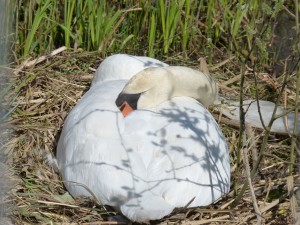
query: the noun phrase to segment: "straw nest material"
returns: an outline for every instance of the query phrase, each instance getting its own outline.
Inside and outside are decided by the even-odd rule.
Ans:
[[[64,187],[59,174],[51,164],[51,157],[55,157],[56,146],[64,120],[67,115],[81,97],[89,88],[93,75],[101,60],[96,53],[76,52],[66,52],[64,48],[47,56],[32,61],[28,60],[16,67],[10,91],[6,95],[7,104],[13,111],[5,123],[6,130],[2,135],[10,136],[2,146],[9,155],[8,162],[12,167],[16,184],[10,194],[12,218],[15,224],[123,224],[119,222],[108,222],[109,218],[117,213],[109,207],[97,205],[93,199],[81,198],[74,199],[68,193]],[[232,173],[232,191],[214,204],[209,206],[189,209],[179,209],[171,215],[159,221],[153,221],[152,224],[249,224],[256,223],[257,217],[253,207],[253,199],[248,188],[236,208],[230,205],[235,199],[235,189],[239,192],[242,185],[247,182],[246,172],[242,161],[241,165],[236,165],[237,145],[239,133],[238,123],[232,123],[219,115],[215,114],[227,139],[230,149]],[[288,195],[288,167],[290,138],[286,136],[271,135],[268,142],[266,154],[259,167],[258,173],[252,181],[258,207],[262,214],[262,221],[266,224],[289,224],[291,219],[291,205]],[[233,63],[235,59],[231,58],[215,64],[212,70],[220,85],[222,95],[238,95],[239,88],[238,81],[239,67]],[[263,132],[251,130],[246,140],[251,144],[248,151],[249,161],[248,166],[252,166],[260,147]],[[262,79],[258,83],[260,90],[270,89],[270,85]],[[254,81],[247,77],[246,94],[251,95],[251,88]],[[188,65],[196,67],[198,61],[194,61]],[[251,68],[247,71],[251,74]],[[297,179],[296,174],[292,178]],[[182,65],[187,63],[182,61]]]

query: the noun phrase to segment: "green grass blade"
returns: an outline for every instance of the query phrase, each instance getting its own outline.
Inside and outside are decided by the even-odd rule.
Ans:
[[[34,40],[34,36],[36,33],[42,20],[46,14],[46,11],[49,6],[50,6],[51,2],[50,0],[45,1],[42,6],[42,1],[38,1],[38,5],[39,5],[35,15],[31,29],[26,39],[24,49],[24,57],[27,57],[29,53],[32,48],[33,40]]]
[[[156,12],[153,10],[151,14],[151,19],[150,28],[148,36],[149,36],[148,41],[149,39],[148,48],[148,54],[150,57],[154,57],[155,56],[154,51],[155,38],[156,30],[156,22],[157,24],[156,17]]]

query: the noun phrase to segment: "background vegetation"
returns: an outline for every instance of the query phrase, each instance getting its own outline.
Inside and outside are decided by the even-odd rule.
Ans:
[[[199,57],[204,57],[208,62],[210,71],[219,83],[221,95],[237,100],[242,100],[247,97],[271,100],[297,112],[300,82],[299,67],[299,6],[297,0],[155,0],[125,0],[121,1],[109,0],[18,0],[15,9],[15,28],[12,48],[14,55],[13,74],[16,79],[0,91],[0,96],[8,99],[7,110],[2,119],[12,116],[6,122],[14,128],[13,138],[5,144],[6,152],[11,152],[16,173],[20,180],[19,184],[13,191],[17,208],[14,219],[21,224],[26,222],[30,224],[52,224],[56,222],[87,222],[103,220],[114,212],[91,203],[77,201],[67,194],[59,177],[45,161],[45,155],[53,154],[60,129],[67,114],[89,86],[93,74],[102,59],[111,54],[123,52],[128,54],[152,56],[171,64],[197,67]],[[237,124],[219,119],[223,116],[216,115],[230,146],[233,185],[231,193],[219,202],[207,209],[195,209],[184,213],[183,219],[199,221],[203,219],[212,219],[229,224],[233,221],[242,224],[250,224],[256,216],[255,224],[262,217],[267,224],[287,224],[294,218],[292,214],[287,183],[288,177],[297,178],[295,170],[297,161],[295,155],[297,133],[286,135],[271,135],[268,126],[262,131],[251,134],[247,133],[242,120]],[[252,201],[256,201],[247,185],[249,176],[243,164],[249,155],[250,160],[249,165],[259,209],[252,205]],[[176,215],[155,223],[179,223]],[[65,45],[69,50],[59,55],[51,51]],[[250,150],[243,157],[244,149]]]
[[[276,16],[282,9],[293,8],[293,1],[276,0],[270,1],[225,0],[211,1],[201,0],[197,1],[193,0],[159,0],[155,1],[145,0],[134,1],[130,0],[117,1],[109,0],[66,0],[62,1],[48,0],[19,0],[16,12],[16,40],[15,51],[18,56],[28,57],[29,55],[43,54],[61,46],[76,49],[81,48],[88,51],[99,51],[102,57],[114,52],[124,52],[158,57],[181,53],[186,58],[200,53],[210,55],[216,47],[231,53],[241,49],[246,50],[256,45],[261,62],[267,62],[268,56],[267,47],[271,44],[273,27]]]

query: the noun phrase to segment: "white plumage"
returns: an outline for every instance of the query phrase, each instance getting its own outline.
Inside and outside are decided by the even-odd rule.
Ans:
[[[146,68],[153,67],[164,67],[168,66],[168,65],[158,60],[149,57],[141,56],[133,56],[125,54],[119,54],[108,57],[104,60],[99,67],[96,72],[92,82],[92,86],[98,83],[109,80],[119,80],[124,79],[128,80],[134,75]]]
[[[175,97],[160,104],[154,108],[133,110],[125,119],[114,102],[128,81],[133,75],[154,62],[162,66],[168,66],[158,61],[147,57],[136,57],[125,55],[115,55],[105,60],[98,69],[92,86],[73,109],[66,119],[57,149],[57,159],[65,185],[73,196],[94,194],[102,204],[113,206],[131,220],[141,222],[162,218],[170,213],[177,207],[183,207],[191,201],[189,207],[209,205],[230,190],[230,169],[228,151],[226,142],[217,124],[207,109],[194,99],[189,97]],[[137,69],[132,69],[137,65],[141,66]],[[124,65],[117,68],[113,65]]]
[[[257,100],[253,99],[243,101],[243,107],[245,114],[245,122],[249,124],[250,126],[262,129],[264,129],[262,122],[262,120],[266,128],[272,118],[272,116],[275,107],[275,103],[268,101],[263,100],[259,100],[257,105]],[[278,106],[275,116],[281,115],[281,117],[277,118],[273,123],[271,127],[271,132],[286,134],[293,133],[294,126],[295,120],[295,112],[286,113],[286,119],[284,116],[284,112],[286,111],[283,106]],[[221,105],[220,109],[221,113],[225,115],[229,118],[233,120],[240,120],[240,114],[239,109],[240,104],[237,100],[236,102],[232,101],[224,100],[225,104]],[[300,132],[300,121],[298,118],[296,125]],[[258,110],[262,111],[261,112],[261,118],[260,116]],[[300,112],[298,117],[300,119]]]

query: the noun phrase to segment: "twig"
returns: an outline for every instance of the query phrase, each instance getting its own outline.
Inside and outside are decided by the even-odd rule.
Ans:
[[[50,57],[54,56],[66,50],[67,48],[64,46],[59,48],[55,50],[53,50],[50,54],[43,56],[42,56],[36,59],[32,60],[28,62],[24,65],[24,68],[28,68],[33,66],[34,65],[35,65],[44,61]]]
[[[235,58],[235,56],[231,56],[231,57],[215,65],[211,67],[210,68],[211,71],[213,71],[217,69],[222,66],[231,61]]]
[[[265,156],[267,156],[275,158],[281,162],[279,163],[286,164],[290,164],[290,162],[288,161],[286,161],[277,156],[273,154],[268,153],[264,153]],[[300,166],[300,163],[294,163],[294,165]],[[269,168],[271,167],[274,166],[274,164],[268,167]],[[266,169],[267,168],[263,168],[262,170]]]
[[[267,181],[268,185],[267,189],[267,193],[266,193],[264,201],[264,205],[266,205],[266,202],[269,197],[269,195],[273,185],[272,186],[272,182],[271,178],[268,178]]]
[[[80,85],[69,82],[67,82],[53,78],[48,77],[49,80],[50,78],[50,80],[64,84],[71,85],[79,88],[83,88],[83,89],[87,87]]]
[[[287,176],[287,185],[290,201],[290,206],[292,217],[294,224],[297,220],[298,222],[299,217],[297,215],[297,203],[294,193],[294,181],[293,176],[289,176],[288,178]]]
[[[276,206],[277,205],[287,197],[287,194],[284,195],[278,199],[275,200],[270,203],[266,206],[260,209],[261,213],[263,213]],[[249,220],[255,217],[254,216],[252,213],[251,215],[247,216],[243,219],[243,222],[247,222]],[[241,223],[243,224],[245,223]]]
[[[230,92],[236,95],[237,93],[238,95],[238,92],[231,88],[223,85],[224,84],[219,84],[218,82],[218,87],[225,90]]]
[[[96,72],[98,70],[96,69],[91,67],[87,68],[93,72]]]
[[[36,59],[29,61],[30,58],[24,61],[18,68],[14,70],[14,75],[19,75],[17,74],[25,68],[33,67],[32,66],[42,62],[49,58],[58,54],[66,50],[67,48],[64,46],[59,48],[55,50],[53,50],[50,54],[43,56],[42,56]]]
[[[282,8],[283,6],[283,8],[291,17],[296,18],[295,14],[292,13],[287,7],[283,5]],[[295,10],[297,10],[297,8],[295,5]],[[296,1],[298,0],[294,0]],[[297,15],[297,12],[296,13]]]
[[[98,222],[94,222],[82,223],[82,225],[113,225],[118,224],[116,225],[121,224],[123,225],[124,224],[128,224],[129,223],[115,221],[96,221]]]
[[[252,158],[254,164],[257,160],[258,156],[257,144],[260,137],[259,138],[259,134],[257,138],[255,138],[255,135],[252,127],[247,122],[245,126],[246,130],[246,133],[249,138],[247,139],[250,139],[252,143],[251,142],[251,146],[248,148],[250,148],[252,152]]]
[[[80,207],[76,205],[64,204],[65,203],[51,202],[47,201],[37,200],[38,203],[40,203],[48,205],[52,205],[65,206],[73,208],[78,208]]]
[[[297,135],[299,131],[298,130],[298,117],[299,105],[295,104],[298,106],[295,109],[295,116],[293,130],[293,136],[291,144],[290,161],[291,162],[289,170],[290,171],[290,175],[292,175],[293,172],[293,168],[295,160],[295,148],[296,142],[295,138]],[[298,9],[299,11],[298,4],[298,0],[295,0],[295,12],[296,30],[297,36],[298,38],[300,33],[299,26],[299,16]],[[300,67],[298,63],[297,69],[297,73],[296,92],[296,103],[297,103],[299,98],[300,84]],[[299,53],[300,52],[300,48],[297,44],[296,47]],[[300,39],[298,39],[298,43],[300,40]]]
[[[173,214],[178,214],[183,211],[187,209],[190,204],[194,201],[195,197],[193,197],[184,207],[175,209],[172,213]]]
[[[240,170],[241,170],[240,166],[241,162],[242,141],[243,134],[245,130],[245,113],[243,107],[243,97],[245,77],[245,73],[246,69],[245,67],[245,63],[244,63],[241,70],[240,88],[239,99],[240,104],[239,107],[240,119],[239,136],[238,140],[237,157],[236,162],[237,160],[237,168],[236,170],[237,174],[240,174]],[[237,191],[238,181],[236,181],[234,187],[235,190],[237,194]],[[248,57],[246,58],[249,58],[250,54],[251,51],[250,50]]]
[[[207,63],[204,57],[200,57],[198,60],[200,64],[199,65],[199,70],[204,73],[204,74],[209,75],[209,71]]]
[[[280,197],[280,198],[273,201],[259,210],[261,210],[261,213],[263,213],[276,206],[277,205],[287,197],[287,194],[284,194],[284,195]]]
[[[218,116],[220,115],[213,114],[213,116],[218,122],[219,120],[219,123],[227,125],[232,127],[239,128],[240,126],[239,120],[229,119],[225,118],[224,116],[220,117]]]
[[[222,83],[222,85],[227,86],[230,84],[231,84],[241,79],[241,75],[239,75],[241,74],[237,75],[234,77]]]
[[[248,157],[247,153],[248,149],[245,147],[246,143],[246,137],[245,132],[243,136],[244,147],[242,148],[243,154],[243,158],[244,166],[246,170],[247,178],[249,186],[252,199],[253,203],[253,205],[255,212],[257,216],[257,225],[261,225],[261,213],[257,203],[257,201],[254,190],[251,179],[251,174]],[[247,130],[252,129],[249,127],[245,129]],[[251,138],[250,139],[251,141]]]
[[[216,222],[220,221],[221,222],[225,220],[225,221],[229,222],[228,221],[224,219],[226,219],[230,218],[230,215],[226,215],[222,216],[215,218],[205,220],[195,221],[183,222],[182,225],[196,225],[207,224],[211,224],[212,222]]]
[[[275,115],[273,119],[275,120],[282,117],[286,116],[288,113],[292,112],[297,109],[300,105],[300,103],[298,103],[296,102],[295,106],[291,107],[292,108],[286,109],[283,113],[277,114]],[[297,121],[295,118],[294,121]]]
[[[265,130],[267,130],[268,129],[265,124],[262,118],[261,110],[259,102],[259,98],[257,90],[255,93],[256,100],[258,111],[259,117],[262,125]],[[255,71],[253,71],[254,76],[255,86],[258,87],[257,79]]]
[[[21,63],[21,65],[16,68],[13,73],[13,74],[17,76],[19,73],[20,72],[24,69],[26,64],[28,63],[30,58],[27,59]]]

